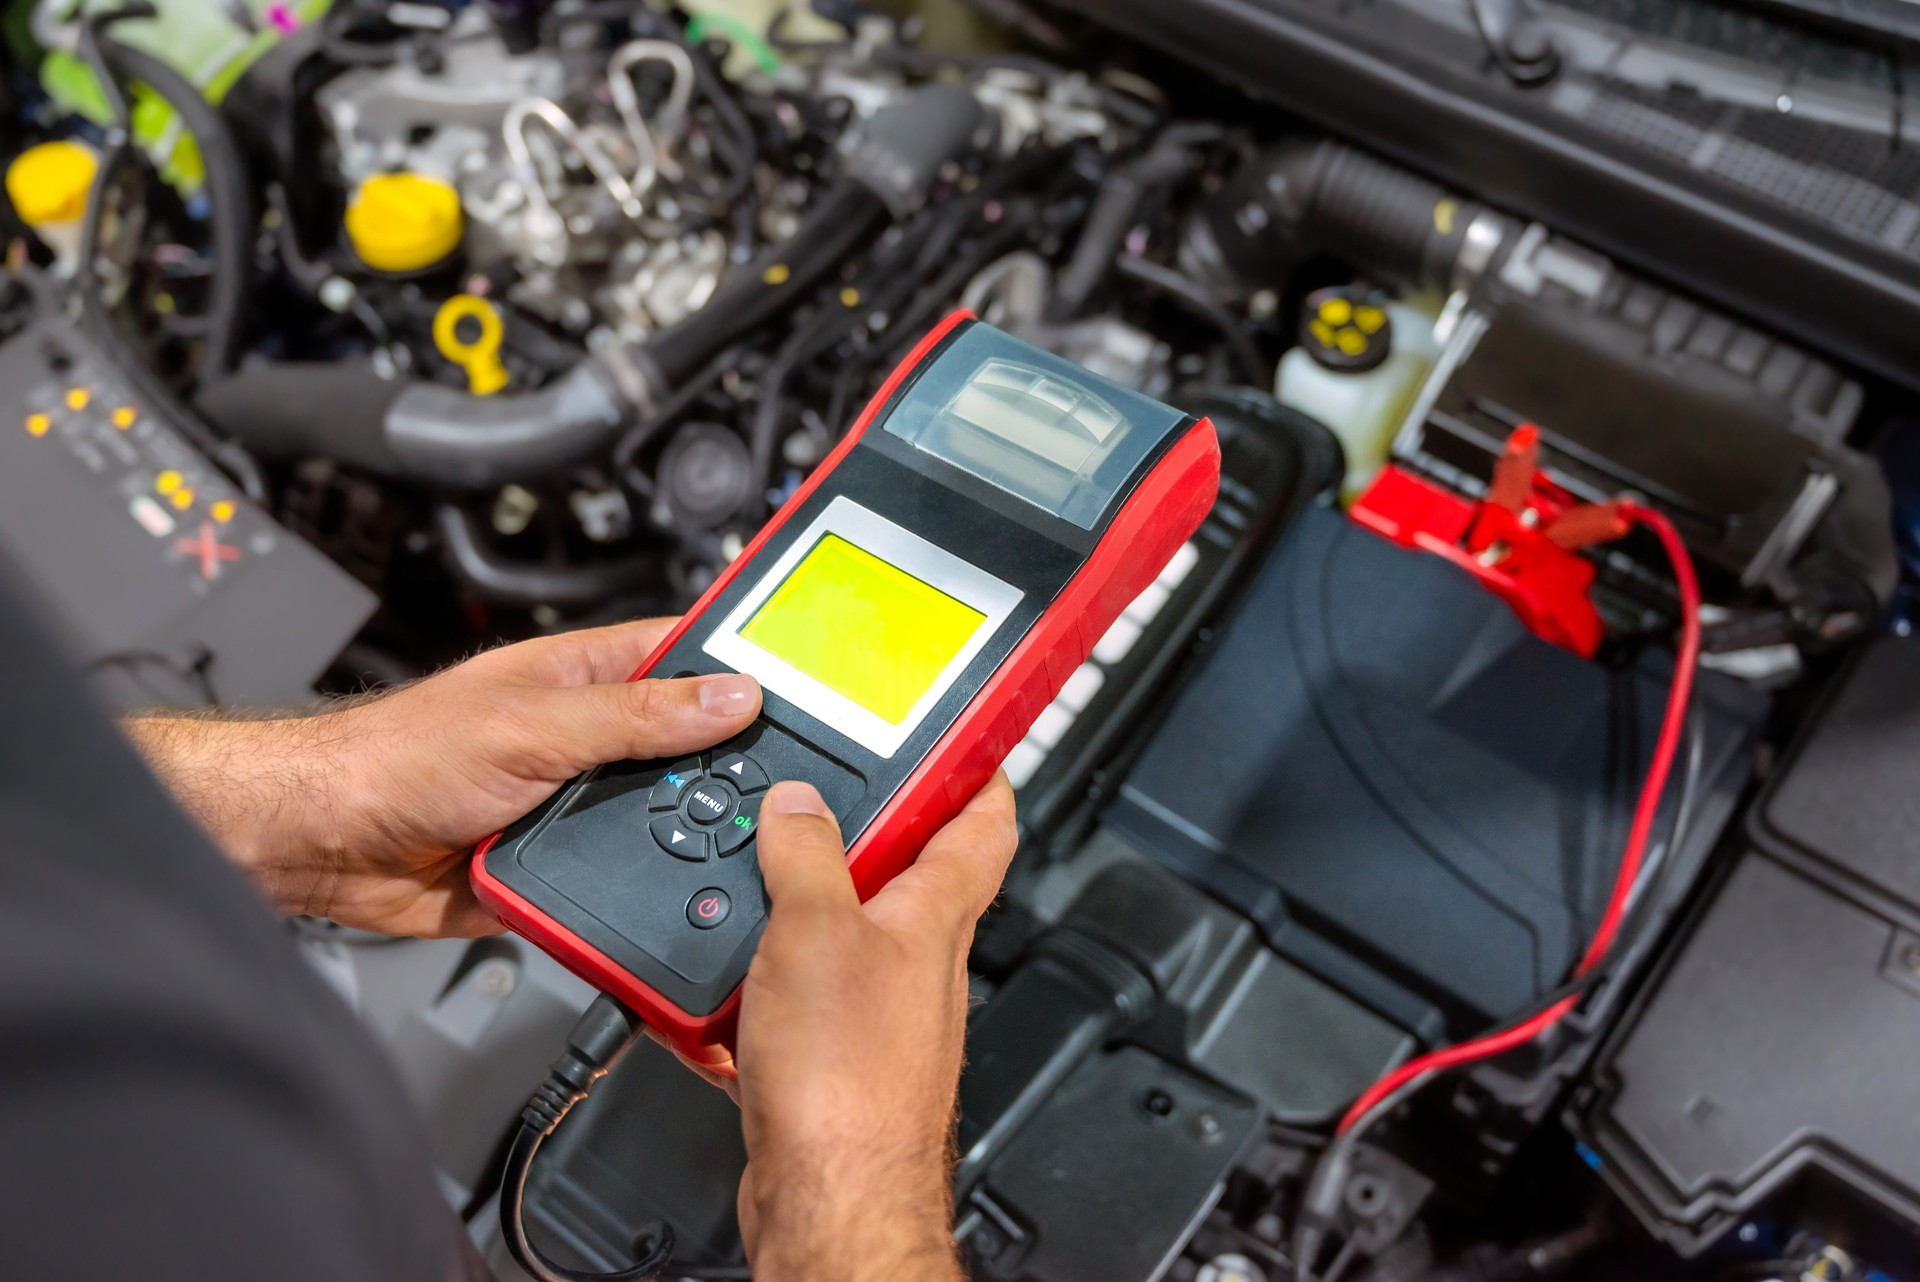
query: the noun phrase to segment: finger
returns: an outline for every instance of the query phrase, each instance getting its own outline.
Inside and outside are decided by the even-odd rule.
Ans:
[[[776,782],[761,805],[757,842],[759,869],[777,922],[781,913],[816,911],[834,913],[859,911],[859,902],[846,863],[845,849],[838,824],[813,785],[796,781]]]
[[[588,682],[596,684],[628,680],[676,626],[678,618],[650,618],[604,627],[580,630],[554,639],[569,643],[584,655],[588,670]]]
[[[535,684],[566,687],[627,681],[679,621],[672,618],[652,618],[539,638],[489,652],[477,661],[499,669],[517,671]]]
[[[504,925],[482,906],[471,890],[468,862],[464,856],[451,856],[430,880],[402,878],[370,885],[356,879],[352,892],[335,901],[329,915],[339,924],[397,937],[436,938],[480,938],[503,933]]]
[[[605,762],[629,758],[643,760],[675,756],[710,747],[747,728],[760,711],[760,687],[751,677],[730,673],[673,680],[622,681],[560,689],[527,691],[522,702],[535,731],[568,771],[579,771]]]
[[[917,930],[940,930],[951,934],[970,929],[996,898],[1018,844],[1013,790],[1004,774],[998,771],[962,811],[928,842],[916,862],[868,902],[869,913],[891,926],[907,923]]]
[[[505,926],[486,909],[477,903],[460,903],[451,904],[435,937],[463,939],[485,938],[505,933]]]
[[[748,1247],[750,1258],[757,1257],[759,1232],[757,1199],[754,1192],[754,1169],[750,1161],[740,1179],[736,1197],[736,1212],[742,1243]]]

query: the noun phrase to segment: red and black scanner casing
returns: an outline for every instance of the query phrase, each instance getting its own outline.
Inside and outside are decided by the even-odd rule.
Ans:
[[[633,675],[671,677],[735,670],[708,650],[800,546],[852,505],[884,526],[895,522],[1017,592],[950,685],[915,716],[903,740],[883,753],[784,696],[763,676],[763,716],[745,733],[687,762],[617,763],[583,775],[534,812],[478,846],[470,871],[475,892],[504,924],[636,1011],[665,1038],[693,1055],[732,1041],[742,983],[768,909],[750,839],[724,855],[693,860],[661,850],[649,831],[668,772],[746,761],[769,779],[800,778],[815,784],[841,823],[855,886],[864,900],[912,863],[926,841],[979,790],[1110,626],[1199,526],[1218,494],[1220,449],[1212,426],[1096,378],[956,311],[933,329],[891,374],[840,443]],[[957,360],[985,368],[975,351],[988,343],[1021,356],[1008,367],[1033,372],[1057,403],[1064,387],[1082,387],[1096,414],[1113,414],[1138,436],[1137,462],[1115,455],[1124,478],[1104,477],[1096,516],[1083,501],[1072,520],[901,437],[898,418],[923,385],[938,385]],[[695,924],[717,898],[729,902],[720,925]],[[732,787],[717,792],[750,806]]]

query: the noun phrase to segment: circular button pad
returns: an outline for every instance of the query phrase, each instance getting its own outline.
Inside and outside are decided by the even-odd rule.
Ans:
[[[719,751],[710,760],[703,755],[674,762],[648,792],[648,808],[655,816],[648,826],[655,845],[676,858],[693,862],[732,855],[745,848],[756,833],[760,793],[770,786],[768,774],[753,759],[738,752]],[[718,921],[696,921],[689,907],[689,922],[706,928]]]

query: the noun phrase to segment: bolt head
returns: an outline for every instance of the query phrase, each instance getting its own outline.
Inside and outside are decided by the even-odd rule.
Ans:
[[[1538,22],[1525,21],[1516,25],[1509,31],[1506,42],[1506,50],[1509,56],[1519,63],[1534,65],[1549,61],[1554,55],[1553,43],[1549,34]]]

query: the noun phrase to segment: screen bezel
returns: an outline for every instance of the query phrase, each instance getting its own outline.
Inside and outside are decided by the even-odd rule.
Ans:
[[[755,677],[764,688],[883,759],[891,759],[1004,624],[1025,594],[1019,589],[844,496],[837,496],[788,546],[704,640],[701,650],[733,669]],[[740,631],[788,576],[830,533],[977,611],[985,617],[897,726],[742,636]]]

